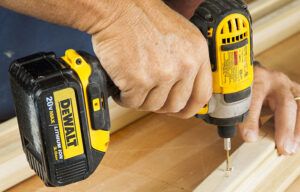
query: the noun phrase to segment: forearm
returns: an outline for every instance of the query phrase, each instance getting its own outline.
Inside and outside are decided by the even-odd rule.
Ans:
[[[123,12],[120,10],[127,10],[123,8],[129,5],[127,0],[118,1],[114,0],[46,0],[1,0],[0,5],[11,10],[27,15],[43,20],[54,23],[67,26],[78,29],[85,32],[92,34],[104,28],[111,23]]]

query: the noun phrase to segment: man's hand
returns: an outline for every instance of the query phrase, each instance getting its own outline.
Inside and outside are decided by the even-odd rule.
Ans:
[[[257,141],[259,129],[259,117],[263,106],[265,107],[269,107],[275,116],[275,140],[279,154],[291,155],[297,152],[300,140],[300,102],[295,101],[294,97],[300,96],[300,85],[290,80],[285,74],[267,69],[262,67],[255,67],[255,76],[254,80],[252,101],[250,109],[249,115],[244,123],[239,125],[240,130],[242,137],[247,141],[252,142]]]
[[[132,0],[131,4],[127,5],[126,10],[114,21],[105,28],[94,34],[92,40],[95,52],[99,58],[104,68],[121,91],[120,100],[117,101],[120,105],[141,110],[152,111],[160,113],[166,113],[185,118],[192,117],[205,104],[209,101],[212,93],[212,78],[207,43],[205,39],[196,27],[183,17],[171,9],[161,1],[148,1]]]
[[[212,78],[207,43],[199,30],[179,13],[187,17],[191,16],[202,0],[188,0],[184,1],[174,0],[167,0],[168,6],[161,0],[151,0],[147,1],[133,0],[66,0],[62,1],[58,0],[1,0],[0,5],[18,12],[33,16],[51,22],[72,27],[91,34],[95,53],[99,58],[104,68],[121,91],[120,99],[116,102],[123,106],[143,110],[169,114],[185,118],[191,117],[210,100],[212,92]],[[170,8],[174,8],[178,13]]]

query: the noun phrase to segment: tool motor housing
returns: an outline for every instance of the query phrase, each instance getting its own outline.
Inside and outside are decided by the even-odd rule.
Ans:
[[[251,89],[253,81],[253,62],[251,17],[246,4],[240,0],[207,0],[199,6],[191,20],[196,25],[206,38],[208,43],[212,71],[213,79],[213,95],[209,103],[203,108],[199,112],[195,117],[202,118],[207,122],[219,126],[219,133],[221,137],[226,138],[232,137],[235,132],[234,126],[238,123],[243,121],[248,112],[251,100]]]
[[[108,96],[107,85],[107,77],[98,60],[87,53],[68,50],[63,58],[57,58],[54,53],[40,53],[19,59],[12,63],[9,71],[10,73],[11,86],[14,98],[22,145],[28,161],[31,167],[44,182],[47,186],[60,186],[82,180],[91,175],[99,164],[107,148],[109,137],[110,120],[107,100]]]

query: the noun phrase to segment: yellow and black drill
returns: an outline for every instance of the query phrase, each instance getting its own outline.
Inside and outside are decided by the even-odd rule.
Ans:
[[[205,36],[209,46],[209,50],[213,79],[213,95],[208,104],[200,110],[196,117],[202,118],[207,122],[218,126],[218,133],[220,137],[224,138],[224,146],[227,156],[227,169],[229,172],[231,168],[230,162],[231,138],[235,135],[236,129],[236,125],[244,120],[248,112],[251,100],[251,92],[253,81],[253,62],[251,17],[245,3],[240,0],[206,0],[196,11],[191,21],[198,27]]]
[[[31,167],[48,186],[62,186],[85,179],[92,174],[99,164],[108,147],[110,122],[108,100],[108,96],[118,96],[119,90],[113,83],[102,67],[98,59],[84,52],[69,49],[63,57],[58,57],[53,53],[39,53],[16,60],[10,67],[10,76],[20,133],[24,152]],[[207,39],[212,67],[213,81],[213,96],[210,101],[196,116],[219,127],[219,135],[225,139],[225,149],[228,153],[229,159],[230,139],[235,134],[235,125],[243,120],[248,112],[251,94],[251,87],[253,79],[251,18],[245,4],[240,0],[206,0],[197,10],[191,21],[200,29]]]

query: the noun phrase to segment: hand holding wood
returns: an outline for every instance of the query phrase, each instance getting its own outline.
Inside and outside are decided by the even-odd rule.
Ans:
[[[249,142],[257,141],[259,129],[259,120],[262,108],[263,107],[268,107],[275,116],[275,141],[279,154],[290,155],[296,153],[298,149],[300,140],[300,102],[295,100],[295,97],[300,97],[300,85],[292,81],[284,74],[280,72],[270,70],[263,67],[255,67],[255,75],[254,80],[252,102],[250,108],[249,115],[244,123],[240,124],[239,127],[243,139]]]

